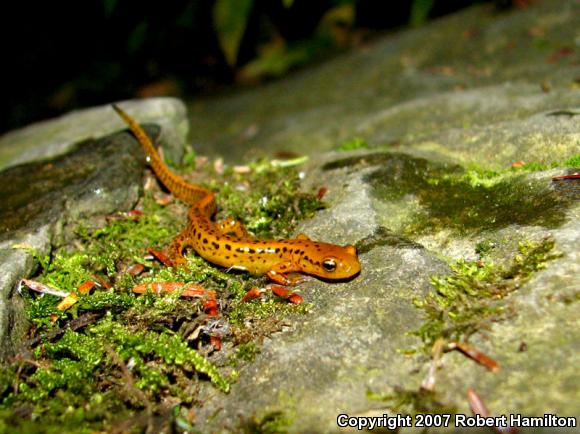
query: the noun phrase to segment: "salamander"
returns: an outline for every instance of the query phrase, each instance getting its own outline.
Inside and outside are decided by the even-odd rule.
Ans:
[[[231,219],[215,222],[211,219],[216,211],[215,193],[198,185],[188,183],[182,178],[171,171],[162,160],[149,137],[135,120],[117,106],[113,105],[114,109],[129,127],[147,155],[149,163],[157,177],[174,196],[190,205],[187,227],[174,239],[169,248],[168,255],[174,267],[183,266],[186,262],[183,253],[186,248],[190,247],[203,258],[209,262],[230,269],[244,270],[257,275],[266,274],[272,281],[287,286],[296,284],[303,279],[289,276],[288,273],[300,273],[314,276],[327,280],[342,280],[356,276],[361,270],[355,246],[342,246],[311,240],[302,233],[293,239],[275,240],[263,240],[255,239],[247,233],[242,223]]]

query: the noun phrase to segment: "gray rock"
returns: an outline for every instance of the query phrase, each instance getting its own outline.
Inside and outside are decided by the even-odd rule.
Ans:
[[[119,130],[123,128],[124,124],[114,113],[109,104],[104,106],[74,111],[57,118],[33,124],[27,127],[6,133],[0,137],[0,169],[24,163],[61,155],[69,151],[78,142],[92,138],[98,138]],[[162,134],[159,139],[164,145],[164,149],[174,161],[178,161],[182,151],[183,139],[188,134],[188,125],[185,115],[185,108],[182,102],[173,98],[152,98],[154,99],[126,101],[117,103],[141,123],[155,123],[161,127]]]

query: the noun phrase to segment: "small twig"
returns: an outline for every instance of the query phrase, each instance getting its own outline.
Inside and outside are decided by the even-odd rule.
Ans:
[[[436,377],[436,370],[439,368],[445,344],[445,340],[442,338],[438,338],[433,345],[431,351],[431,360],[428,371],[427,375],[423,381],[421,385],[421,389],[429,391],[433,391],[435,387]]]
[[[22,279],[18,284],[16,290],[19,293],[21,293],[21,288],[22,284],[26,285],[30,289],[39,293],[52,295],[63,298],[67,297],[70,293],[63,291],[50,287],[40,282],[28,279]]]
[[[484,353],[466,344],[461,342],[453,341],[448,344],[445,350],[448,351],[457,350],[459,351],[479,364],[485,367],[489,370],[493,372],[499,371],[500,367],[499,363]]]
[[[571,174],[566,175],[556,176],[552,178],[552,181],[572,180],[580,179],[580,173],[576,172]]]
[[[482,398],[476,393],[474,389],[468,388],[467,393],[468,401],[473,414],[482,416],[486,418],[491,416],[491,415],[484,402]],[[498,434],[515,434],[520,431],[513,427],[505,427],[495,426],[491,428]]]

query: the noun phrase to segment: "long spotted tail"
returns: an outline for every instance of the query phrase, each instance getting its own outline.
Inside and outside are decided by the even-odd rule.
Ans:
[[[202,187],[194,185],[189,183],[179,176],[173,173],[163,161],[154,146],[151,140],[139,124],[135,120],[119,107],[113,104],[112,107],[128,126],[139,142],[147,155],[149,156],[149,163],[153,169],[157,177],[174,196],[192,205],[197,204],[201,201],[205,204],[204,208],[214,208],[209,203],[215,203],[214,194],[210,191]]]

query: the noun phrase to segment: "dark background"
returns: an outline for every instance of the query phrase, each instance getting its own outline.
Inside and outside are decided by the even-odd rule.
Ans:
[[[368,39],[379,33],[424,22],[476,3],[490,3],[498,12],[511,7],[524,7],[530,0],[404,0],[394,2],[379,0],[294,0],[289,8],[283,5],[283,0],[253,0],[250,12],[245,19],[245,28],[234,62],[227,62],[219,41],[220,34],[216,27],[212,11],[217,0],[167,0],[163,2],[124,0],[61,0],[52,2],[13,2],[3,7],[1,33],[4,49],[0,133],[77,108],[128,98],[167,95],[179,96],[186,99],[240,85],[254,85],[280,75],[263,72],[248,77],[241,74],[245,65],[260,57],[259,46],[278,40],[288,48],[307,41],[311,54],[309,62],[316,61]],[[354,12],[352,21],[343,24],[345,38],[317,39],[317,31],[324,16],[330,9],[349,3]],[[303,65],[290,64],[280,68],[286,73]]]

